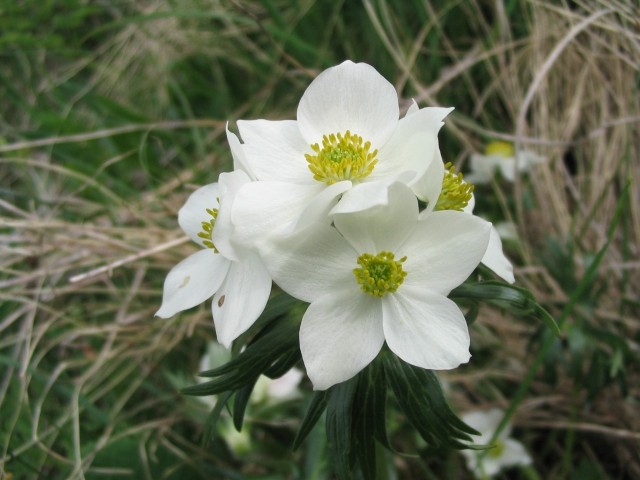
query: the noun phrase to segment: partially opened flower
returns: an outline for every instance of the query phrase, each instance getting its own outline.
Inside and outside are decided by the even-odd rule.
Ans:
[[[437,133],[451,108],[423,108],[399,120],[398,97],[394,87],[369,65],[347,61],[321,73],[310,85],[302,96],[297,113],[297,120],[270,121],[266,120],[238,121],[238,127],[247,164],[259,181],[248,184],[240,190],[233,208],[232,218],[239,237],[252,241],[274,233],[288,231],[303,224],[325,219],[332,206],[338,201],[342,203],[341,211],[362,209],[379,201],[388,185],[398,180],[410,186],[419,197],[427,168],[438,150]]]
[[[471,155],[470,164],[470,172],[466,178],[471,182],[477,184],[486,183],[490,182],[494,175],[496,170],[499,170],[503,178],[510,182],[515,180],[516,169],[521,173],[528,171],[532,166],[543,162],[545,159],[536,153],[524,150],[515,151],[513,144],[507,142],[497,141],[492,141],[486,146],[484,155],[478,154]]]
[[[443,164],[438,151],[438,161],[431,162],[427,172],[428,182],[424,182],[424,196],[427,202],[427,207],[421,213],[421,217],[425,217],[435,211],[453,210],[473,214],[473,209],[475,205],[475,199],[473,193],[474,187],[461,173],[457,173],[451,163]],[[500,237],[496,229],[492,226],[488,246],[481,262],[499,276],[509,283],[514,283],[515,279],[512,264],[504,254]]]
[[[300,330],[300,343],[304,364],[315,389],[322,390],[353,377],[376,357],[385,340],[392,351],[406,362],[427,369],[452,369],[470,359],[468,327],[458,305],[446,297],[451,290],[462,283],[478,264],[486,249],[491,224],[476,217],[455,211],[440,211],[419,219],[417,198],[405,184],[395,183],[386,191],[388,198],[383,204],[355,213],[333,215],[335,227],[324,224],[313,225],[285,239],[272,241],[266,259],[275,282],[292,296],[311,303],[304,315]]]
[[[231,231],[230,222],[227,215],[218,216],[222,204],[231,204],[238,186],[250,181],[242,169],[231,173],[221,175],[220,182],[204,186],[193,192],[179,212],[178,219],[181,228],[191,239],[203,248],[176,265],[168,274],[164,284],[162,305],[155,315],[165,318],[197,305],[213,296],[212,310],[218,341],[227,347],[241,334],[249,328],[263,311],[268,299],[272,282],[270,276],[257,252],[246,248],[236,247],[223,236],[217,235],[218,226],[223,231]]]
[[[483,479],[494,476],[502,469],[519,465],[527,465],[532,463],[532,459],[522,444],[510,437],[512,425],[508,425],[499,435],[489,450],[465,450],[461,452],[466,458],[468,468],[473,472],[476,478]],[[480,437],[474,439],[475,443],[489,445],[493,435],[504,415],[503,411],[499,409],[492,409],[487,411],[470,412],[462,416],[462,420],[480,433]]]

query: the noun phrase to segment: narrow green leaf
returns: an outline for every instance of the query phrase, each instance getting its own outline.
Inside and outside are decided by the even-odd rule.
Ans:
[[[217,431],[216,425],[221,414],[233,392],[229,392],[222,395],[218,398],[215,406],[208,416],[204,426],[203,439],[204,446],[209,446],[212,442]]]
[[[328,395],[327,391],[317,391],[314,395],[299,429],[292,446],[293,451],[296,451],[314,427],[322,414],[326,410]]]
[[[301,358],[301,353],[298,344],[296,343],[295,347],[286,352],[267,369],[263,372],[268,378],[275,379],[280,377],[287,373]]]
[[[459,286],[450,293],[451,299],[469,299],[485,301],[522,315],[530,315],[542,321],[556,336],[560,337],[560,329],[552,316],[538,303],[533,295],[526,289],[496,281],[487,281],[476,283],[467,283]]]
[[[334,386],[329,391],[329,398],[326,413],[326,430],[330,456],[336,477],[341,480],[348,480],[353,478],[351,467],[352,439],[352,417],[353,403],[358,381],[356,377]]]
[[[295,349],[298,343],[297,331],[298,326],[284,317],[283,317],[263,328],[252,342],[248,345],[246,349],[235,358],[223,365],[214,369],[199,373],[200,377],[218,377],[235,371],[250,370],[256,371],[257,366],[270,365],[277,361],[284,354]]]
[[[234,399],[233,414],[233,422],[236,429],[238,431],[242,430],[243,421],[247,406],[256,383],[259,377],[255,377],[253,381],[236,391]]]
[[[182,394],[195,396],[204,396],[220,394],[224,392],[241,388],[251,383],[255,377],[255,373],[266,366],[262,364],[257,366],[252,370],[240,370],[236,373],[225,375],[217,379],[187,387],[180,390]]]
[[[353,417],[352,424],[352,428],[354,455],[360,466],[364,478],[371,479],[376,478],[376,451],[375,436],[378,420],[376,413],[375,385],[372,384],[375,373],[376,367],[375,361],[358,375],[358,384],[353,403],[354,407],[352,413]]]
[[[430,447],[435,449],[446,448],[455,448],[460,449],[467,448],[467,442],[471,442],[469,435],[478,433],[457,417],[448,404],[436,375],[432,371],[413,366],[404,362],[391,352],[387,352],[382,355],[386,376],[397,399],[408,420],[417,430]]]

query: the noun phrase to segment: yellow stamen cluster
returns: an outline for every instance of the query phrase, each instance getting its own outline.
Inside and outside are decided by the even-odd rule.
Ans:
[[[387,251],[382,251],[376,255],[372,255],[367,253],[360,255],[357,261],[360,267],[353,270],[355,276],[357,281],[361,286],[361,290],[366,293],[376,297],[382,297],[386,294],[395,292],[402,283],[407,274],[402,267],[402,263],[406,261],[407,257],[402,257],[398,262],[394,258],[394,254]]]
[[[206,209],[206,212],[210,215],[211,219],[206,221],[201,222],[202,230],[197,236],[203,239],[203,245],[214,250],[217,254],[218,252],[212,240],[213,231],[218,214],[218,209],[212,208],[214,209]]]
[[[485,150],[485,154],[488,155],[497,156],[505,158],[513,158],[515,154],[514,148],[513,144],[507,142],[499,141],[493,141],[486,145]]]
[[[463,181],[463,173],[455,173],[455,168],[449,161],[445,165],[445,174],[443,178],[443,183],[441,192],[436,204],[435,210],[453,210],[462,211],[468,204],[472,197],[472,193],[474,189],[473,185]]]
[[[377,162],[376,156],[378,152],[377,150],[370,151],[371,145],[370,141],[365,142],[361,136],[354,134],[347,130],[345,134],[332,134],[323,136],[322,147],[317,143],[310,146],[314,153],[305,155],[314,179],[329,185],[345,180],[357,180],[365,178],[371,174]]]

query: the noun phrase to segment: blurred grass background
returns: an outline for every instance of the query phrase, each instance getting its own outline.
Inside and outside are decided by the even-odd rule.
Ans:
[[[442,155],[465,172],[469,155],[495,139],[508,140],[549,159],[513,184],[496,179],[490,186],[477,186],[478,212],[495,222],[514,221],[519,238],[504,245],[516,268],[517,283],[530,289],[563,326],[563,339],[555,341],[538,325],[492,308],[482,308],[472,330],[472,363],[446,375],[454,407],[460,412],[497,406],[516,408],[516,434],[536,460],[532,467],[504,473],[501,478],[640,479],[640,390],[639,385],[640,299],[640,159],[640,12],[636,0],[517,1],[266,0],[261,2],[201,0],[90,1],[0,0],[0,478],[127,478],[332,479],[320,426],[296,454],[289,449],[306,400],[298,400],[256,413],[247,423],[252,448],[238,454],[221,437],[205,448],[201,437],[209,407],[176,392],[180,387],[194,382],[200,358],[214,334],[208,304],[166,320],[152,318],[161,301],[162,281],[171,267],[194,250],[177,229],[176,212],[195,187],[214,181],[232,162],[224,134],[225,122],[243,118],[293,118],[301,94],[318,72],[347,58],[372,64],[397,87],[406,109],[412,97],[420,104],[456,107],[440,134]],[[472,478],[458,452],[420,459],[388,455],[389,469],[381,478]],[[392,439],[399,451],[414,451],[420,445],[402,418],[390,418]]]

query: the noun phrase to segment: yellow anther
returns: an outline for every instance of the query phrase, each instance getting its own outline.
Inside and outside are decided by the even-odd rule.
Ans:
[[[218,214],[218,209],[205,209],[211,218],[207,221],[203,221],[201,224],[202,229],[203,230],[196,235],[204,240],[202,242],[205,247],[213,249],[217,253],[219,253],[213,242],[212,237],[215,224]]]
[[[442,189],[434,210],[452,210],[463,211],[471,199],[474,188],[472,184],[463,181],[463,173],[455,173],[455,167],[449,162],[445,164],[445,173],[443,179]]]
[[[402,264],[406,261],[407,257],[402,257],[398,262],[394,258],[394,254],[387,251],[383,251],[375,255],[366,253],[359,256],[357,262],[361,267],[353,270],[355,276],[357,281],[361,286],[361,290],[366,293],[376,297],[382,297],[386,294],[395,292],[402,283],[407,274],[402,268]]]
[[[310,146],[314,153],[305,155],[314,179],[330,185],[343,180],[360,180],[371,174],[377,162],[377,150],[370,151],[371,145],[370,141],[364,142],[363,138],[347,130],[345,134],[337,134],[323,135],[322,148],[318,143]]]

